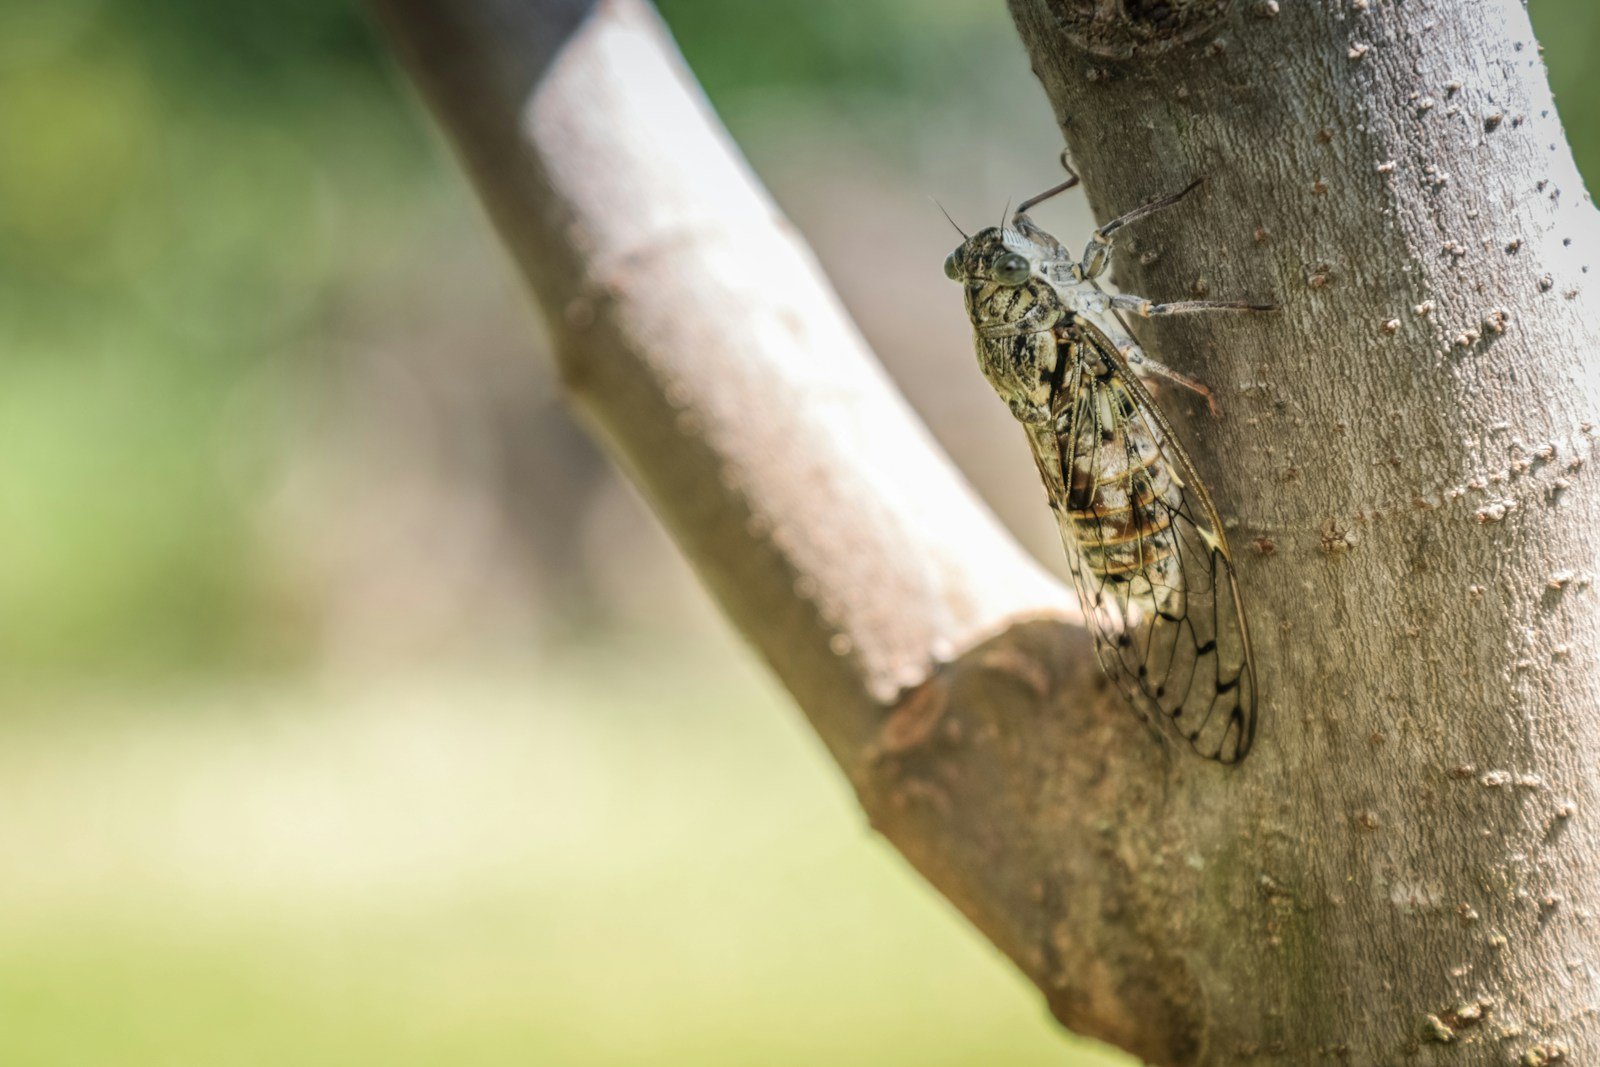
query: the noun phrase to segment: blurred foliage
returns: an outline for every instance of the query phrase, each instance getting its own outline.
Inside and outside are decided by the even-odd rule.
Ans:
[[[966,77],[967,69],[992,59],[998,44],[1003,50],[1017,47],[1011,26],[990,7],[961,0],[814,0],[806,5],[804,18],[774,18],[769,7],[740,0],[662,0],[657,4],[705,91],[724,110],[737,111],[751,96],[786,95],[817,105],[857,107],[928,94],[969,96],[982,87]]]
[[[276,4],[58,0],[0,7],[0,409],[0,445],[8,470],[0,489],[0,659],[13,671],[129,671],[294,663],[309,653],[301,627],[263,584],[251,508],[272,489],[283,444],[297,433],[296,409],[316,388],[351,293],[427,252],[428,235],[447,225],[474,225],[463,185],[393,75],[362,13],[350,4],[297,0]],[[901,102],[912,99],[978,107],[993,64],[1021,66],[1017,45],[997,8],[954,0],[817,0],[787,19],[747,0],[663,0],[662,7],[708,91],[741,136],[781,138],[773,107],[882,113],[883,152],[912,144]],[[1600,97],[1587,86],[1586,64],[1600,46],[1600,8],[1583,0],[1533,0],[1563,113],[1583,167],[1600,169]]]
[[[1527,6],[1544,54],[1557,104],[1579,167],[1587,180],[1600,173],[1600,97],[1590,73],[1589,63],[1600,56],[1600,6],[1585,0],[1529,0]]]
[[[252,582],[250,529],[244,514],[288,428],[257,385],[314,374],[343,289],[410,250],[417,232],[403,223],[451,182],[416,118],[395,92],[364,22],[347,8],[311,1],[267,6],[64,1],[0,6],[0,318],[0,445],[8,470],[0,490],[0,659],[13,668],[108,670],[194,667],[272,653],[272,623]]]

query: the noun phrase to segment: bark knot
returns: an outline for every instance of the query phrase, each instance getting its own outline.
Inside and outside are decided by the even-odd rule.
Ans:
[[[1232,0],[1047,0],[1046,7],[1063,37],[1075,47],[1094,56],[1110,59],[1124,59],[1159,54],[1179,45],[1211,35],[1225,19]]]

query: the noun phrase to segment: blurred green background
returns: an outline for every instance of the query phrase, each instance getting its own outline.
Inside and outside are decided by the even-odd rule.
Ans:
[[[560,408],[534,320],[460,177],[357,9],[344,3],[60,0],[0,5],[0,966],[0,1063],[1085,1064],[1123,1062],[1054,1033],[1036,996],[877,840],[794,711],[723,629],[652,521]],[[662,9],[723,117],[818,252],[891,371],[998,512],[1049,559],[1053,540],[1016,437],[971,370],[964,323],[938,269],[952,238],[927,196],[969,220],[1055,180],[1056,131],[1000,5],[943,0],[817,0],[781,21],[748,0],[669,0]],[[1600,9],[1582,0],[1532,0],[1565,121],[1586,172],[1600,165],[1600,99],[1579,80],[1600,45]]]

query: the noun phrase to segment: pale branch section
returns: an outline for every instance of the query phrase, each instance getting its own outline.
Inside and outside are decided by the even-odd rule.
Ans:
[[[753,177],[693,84],[652,9],[636,2],[377,0],[376,6],[411,72],[465,161],[505,243],[524,271],[553,331],[563,380],[732,616],[805,705],[836,752],[859,750],[879,710],[927,678],[934,664],[1022,617],[1063,614],[1066,595],[1014,543],[962,481],[888,381],[800,241]]]
[[[567,388],[649,500],[732,621],[772,665],[853,783],[873,824],[1044,990],[1058,1017],[1155,1060],[1174,1061],[1193,1045],[1195,996],[1180,960],[1152,936],[1151,881],[1130,872],[1144,866],[1167,757],[1102,680],[1068,595],[997,525],[887,380],[801,242],[760,187],[711,113],[652,9],[637,0],[372,0],[398,54],[457,150],[549,322]]]
[[[1118,280],[1149,298],[1276,298],[1284,310],[1266,320],[1139,323],[1140,340],[1214,388],[1225,418],[1177,413],[1230,527],[1262,664],[1263,737],[1224,798],[1232,845],[1171,858],[1206,864],[1205,894],[1175,912],[1171,940],[1204,1000],[1202,1062],[1535,1064],[1600,1062],[1600,775],[1599,471],[1600,358],[1600,227],[1561,130],[1525,9],[1520,0],[1126,0],[1011,0],[1011,10],[1097,212],[1103,219],[1204,176],[1200,193],[1118,244]],[[1217,809],[1177,788],[1166,810],[1193,823]]]

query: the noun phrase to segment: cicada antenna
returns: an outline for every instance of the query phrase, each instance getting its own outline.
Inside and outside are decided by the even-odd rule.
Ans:
[[[950,214],[936,198],[930,197],[930,199],[938,208],[953,228],[962,236],[964,240],[970,240],[970,236],[956,224]]]

